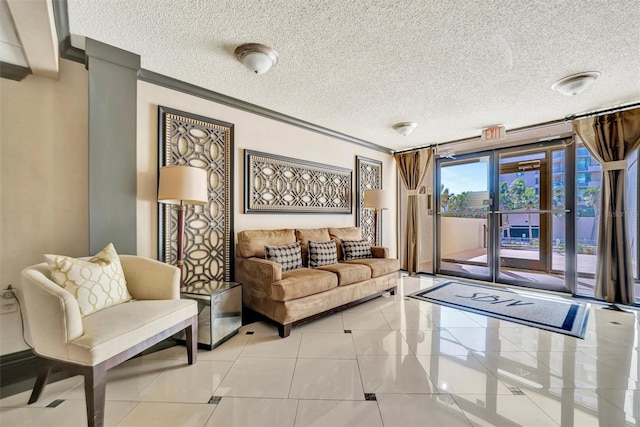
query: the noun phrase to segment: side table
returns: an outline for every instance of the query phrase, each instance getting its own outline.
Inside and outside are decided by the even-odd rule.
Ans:
[[[199,318],[198,327],[198,347],[211,350],[218,346],[237,333],[242,324],[242,284],[235,282],[212,281],[195,283],[185,286],[181,291],[181,298],[197,300],[198,306]]]

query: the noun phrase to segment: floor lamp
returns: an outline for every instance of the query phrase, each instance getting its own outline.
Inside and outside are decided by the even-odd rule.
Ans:
[[[177,266],[180,270],[180,286],[184,287],[184,234],[186,205],[197,204],[205,204],[208,202],[207,179],[207,174],[206,170],[198,168],[185,166],[167,166],[160,169],[158,191],[158,201],[165,204],[176,205],[178,214],[177,223],[178,228],[177,233]]]
[[[364,209],[372,209],[374,212],[374,246],[378,246],[382,243],[378,241],[378,215],[381,215],[381,211],[388,209],[387,195],[385,191],[380,189],[374,189],[370,190],[364,190]]]

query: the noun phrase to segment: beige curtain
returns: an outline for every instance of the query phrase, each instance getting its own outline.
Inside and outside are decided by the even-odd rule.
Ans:
[[[573,129],[580,137],[592,155],[601,163],[603,174],[600,216],[599,222],[595,296],[611,303],[634,304],[634,284],[627,224],[626,199],[626,160],[640,145],[640,108],[600,116],[577,121],[573,123]]]
[[[430,148],[421,150],[397,154],[394,157],[403,182],[408,191],[407,220],[404,232],[404,236],[405,252],[407,256],[407,267],[409,274],[414,274],[418,268],[418,215],[417,188],[426,173],[427,165],[432,155],[432,150]]]

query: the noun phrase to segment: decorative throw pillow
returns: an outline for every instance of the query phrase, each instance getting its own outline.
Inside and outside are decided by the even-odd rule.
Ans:
[[[363,240],[342,240],[341,243],[342,248],[342,252],[344,256],[345,261],[357,259],[368,258],[372,258],[371,246],[367,241]]]
[[[303,264],[302,265],[301,247],[299,241],[285,246],[273,246],[265,245],[265,259],[276,262],[282,265],[282,271],[286,271],[295,269],[302,268]]]
[[[338,262],[337,253],[337,247],[334,241],[320,242],[308,241],[308,251],[309,267],[314,268],[325,265],[335,264]]]
[[[109,243],[103,250],[90,259],[77,259],[66,256],[45,254],[45,259],[50,269],[52,280],[73,295],[76,299],[83,317],[102,309],[128,301],[132,298],[127,289],[126,282],[120,260],[113,245]]]

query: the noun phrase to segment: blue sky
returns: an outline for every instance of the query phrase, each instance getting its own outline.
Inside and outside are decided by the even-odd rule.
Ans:
[[[465,191],[488,191],[488,163],[484,162],[476,162],[474,163],[469,163],[449,166],[441,168],[441,183],[445,188],[449,188],[450,193],[459,194]]]

